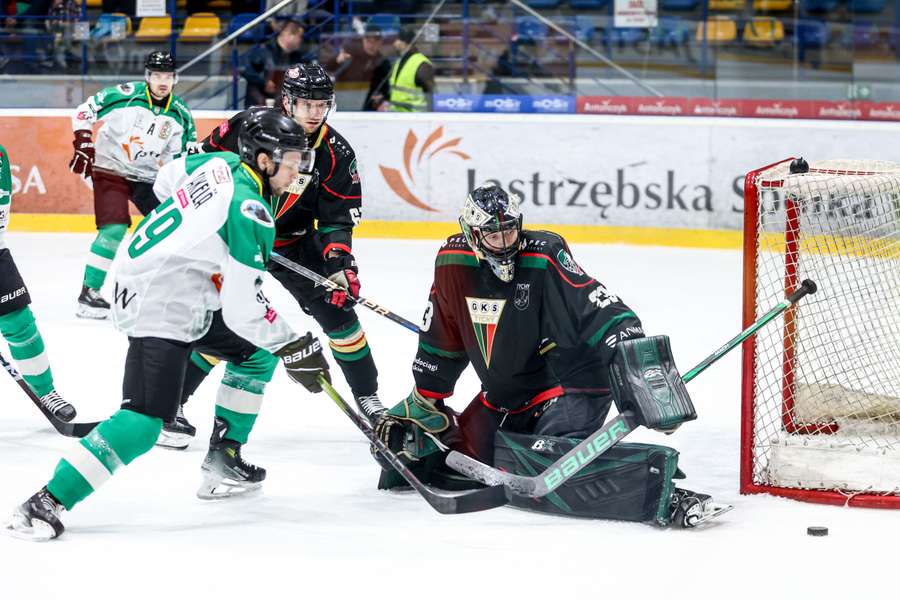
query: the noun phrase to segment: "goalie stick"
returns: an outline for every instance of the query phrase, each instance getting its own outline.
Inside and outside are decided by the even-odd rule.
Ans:
[[[326,393],[350,419],[377,449],[392,467],[440,514],[461,514],[486,510],[505,505],[508,500],[506,489],[501,485],[464,492],[447,492],[429,488],[417,478],[396,454],[390,450],[374,432],[369,424],[354,411],[323,376],[319,376],[319,382]]]
[[[270,256],[271,260],[288,269],[307,278],[331,291],[345,291],[349,299],[399,324],[413,332],[419,334],[418,326],[378,304],[361,296],[354,296],[342,286],[331,280],[301,265],[296,263],[273,251]]]
[[[516,495],[537,498],[545,496],[574,476],[586,466],[639,426],[632,411],[624,411],[578,444],[544,471],[532,477],[508,473],[485,464],[457,451],[451,451],[446,458],[446,464],[459,473],[488,485],[503,485]],[[802,282],[801,286],[780,303],[685,374],[682,379],[686,384],[715,362],[806,295],[815,293],[817,289],[814,281],[807,279]]]
[[[92,431],[98,424],[98,422],[76,423],[68,423],[58,418],[43,405],[38,397],[11,363],[7,361],[4,356],[0,353],[0,362],[7,372],[18,384],[28,396],[31,400],[40,410],[53,427],[61,434],[68,437],[82,438]]]

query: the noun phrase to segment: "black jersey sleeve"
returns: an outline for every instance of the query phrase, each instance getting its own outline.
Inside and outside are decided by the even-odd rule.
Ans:
[[[460,333],[457,321],[447,301],[444,286],[446,282],[440,281],[443,275],[441,266],[435,269],[435,276],[420,329],[418,349],[412,367],[416,387],[423,396],[430,398],[445,398],[452,395],[456,382],[469,363]]]
[[[226,151],[239,153],[238,144],[238,134],[247,117],[247,111],[241,111],[228,120],[224,121],[220,124],[206,137],[200,142],[200,146],[203,152],[219,152]]]
[[[543,289],[542,336],[545,340],[544,347],[553,347],[550,357],[551,365],[565,388],[580,388],[586,391],[608,388],[608,368],[613,358],[616,346],[622,340],[643,336],[642,324],[636,314],[616,295],[581,269],[574,259],[565,241],[557,236],[557,243],[551,245],[546,255],[547,266]]]
[[[318,221],[317,232],[324,255],[333,249],[342,250],[348,253],[352,252],[352,230],[361,220],[362,193],[359,173],[355,153],[346,141],[330,130],[316,152],[326,153],[328,170],[321,174],[320,192],[317,198],[316,217]]]

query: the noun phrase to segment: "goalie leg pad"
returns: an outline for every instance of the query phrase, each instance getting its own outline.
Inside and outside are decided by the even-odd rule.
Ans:
[[[682,475],[677,467],[678,452],[670,447],[622,442],[617,444],[587,466],[577,475],[543,498],[511,497],[510,504],[519,508],[545,513],[577,517],[611,519],[654,523],[660,525],[667,525],[671,519],[670,500],[674,486],[673,479]],[[500,430],[495,437],[494,466],[519,475],[533,476],[543,471],[582,440],[578,439],[515,433]]]
[[[687,390],[673,360],[668,336],[654,336],[623,341],[619,344],[611,367],[610,380],[614,400],[620,413],[628,410],[635,414],[640,424],[646,427],[671,433],[683,422],[696,419],[697,415]]]

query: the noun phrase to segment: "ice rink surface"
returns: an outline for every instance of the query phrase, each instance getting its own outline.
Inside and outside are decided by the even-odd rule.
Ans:
[[[712,525],[698,530],[662,530],[643,524],[566,519],[505,508],[468,515],[440,516],[416,495],[376,491],[378,471],[363,437],[324,394],[314,396],[290,382],[279,366],[244,457],[268,470],[263,496],[208,504],[195,498],[221,369],[215,370],[185,409],[199,432],[186,453],[155,449],[120,471],[102,489],[64,516],[66,535],[51,544],[32,544],[0,536],[0,599],[356,598],[424,599],[493,598],[822,598],[895,597],[900,513],[821,506],[764,496],[738,495],[740,353],[736,350],[688,385],[700,418],[670,436],[639,430],[629,439],[671,445],[679,450],[687,488],[706,492],[737,507]],[[740,330],[741,265],[740,252],[621,246],[572,245],[576,261],[637,311],[648,334],[669,334],[680,371],[684,373]],[[91,236],[83,234],[19,234],[8,234],[9,245],[34,299],[33,306],[60,392],[79,409],[79,420],[101,420],[118,409],[126,341],[109,323],[78,320],[73,316]],[[0,373],[0,519],[47,481],[62,451],[73,442],[56,434],[10,378]],[[416,322],[422,314],[439,241],[356,240],[363,294]],[[416,335],[364,309],[358,309],[380,373],[380,396],[391,405],[409,393]],[[264,286],[275,307],[299,329],[322,333],[273,279]],[[478,389],[474,373],[468,369],[449,404],[461,410]],[[809,525],[829,526],[828,538],[806,536]],[[351,397],[336,367],[337,390]]]

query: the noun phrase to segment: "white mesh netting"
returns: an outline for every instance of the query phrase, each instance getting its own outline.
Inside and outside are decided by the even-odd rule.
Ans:
[[[900,494],[900,164],[877,161],[828,161],[811,164],[808,174],[790,174],[788,161],[757,174],[756,316],[778,304],[807,277],[817,282],[818,293],[806,297],[756,334],[753,411],[752,474],[754,484],[791,488],[837,490],[851,494],[861,492]]]

